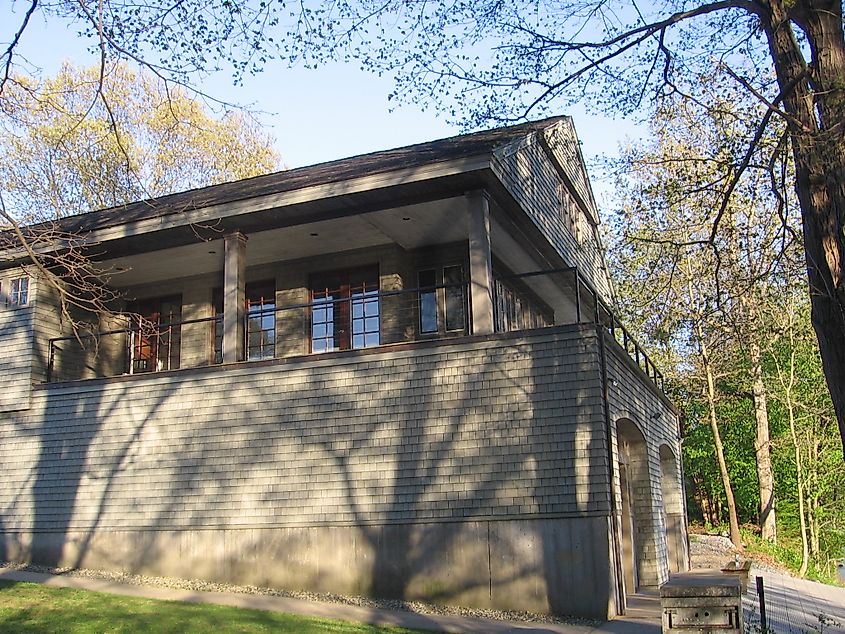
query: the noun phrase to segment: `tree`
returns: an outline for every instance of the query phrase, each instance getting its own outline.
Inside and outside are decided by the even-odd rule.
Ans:
[[[177,86],[166,90],[161,81],[148,73],[137,73],[122,63],[110,68],[101,82],[100,68],[78,69],[66,63],[56,76],[38,83],[29,78],[19,78],[4,91],[0,146],[0,179],[5,185],[7,213],[28,224],[188,189],[270,172],[279,165],[270,137],[240,112],[226,112],[219,120]]]
[[[680,108],[656,118],[654,124],[657,140],[645,148],[629,148],[625,153],[620,187],[628,204],[620,211],[611,240],[611,264],[620,287],[624,312],[631,316],[635,328],[648,340],[661,342],[666,369],[674,381],[684,381],[688,392],[702,400],[704,413],[690,423],[709,425],[711,445],[707,458],[711,463],[715,457],[729,520],[731,541],[742,548],[737,507],[719,422],[720,396],[718,384],[729,370],[721,360],[731,355],[731,339],[725,331],[724,280],[714,253],[698,244],[678,245],[686,235],[705,235],[709,229],[706,214],[712,193],[703,187],[691,192],[690,179],[699,180],[704,157],[709,155],[711,161],[719,161],[719,145],[714,146],[708,133],[714,129],[713,122],[702,122]],[[684,163],[675,157],[696,155],[703,160]]]
[[[271,138],[241,113],[231,112],[215,119],[202,105],[177,86],[167,86],[152,74],[135,72],[120,62],[84,70],[65,64],[55,77],[38,82],[28,77],[9,76],[0,99],[0,184],[0,230],[0,244],[25,250],[33,268],[59,293],[63,315],[70,324],[76,324],[74,307],[86,312],[107,313],[113,294],[104,282],[102,272],[87,254],[82,242],[60,230],[55,222],[63,216],[268,172],[278,166],[278,158],[271,145]],[[59,250],[48,248],[57,241],[65,247]]]
[[[719,473],[727,470],[738,517],[745,522],[758,518],[762,537],[773,536],[774,513],[765,513],[773,493],[777,500],[778,551],[791,554],[799,574],[831,576],[832,563],[843,545],[841,486],[845,465],[831,448],[831,440],[838,441],[809,319],[809,304],[800,282],[800,238],[779,215],[798,212],[787,191],[774,196],[765,185],[773,169],[756,155],[726,210],[714,251],[705,243],[680,244],[682,236],[698,236],[709,231],[708,210],[718,203],[719,166],[726,162],[725,148],[742,135],[755,105],[710,77],[702,79],[702,87],[719,93],[714,107],[702,117],[698,108],[682,97],[653,120],[654,140],[626,147],[617,166],[619,209],[608,236],[611,267],[619,284],[623,309],[638,337],[658,344],[657,355],[686,418],[685,471],[692,486],[691,511],[713,525],[727,522],[730,502]],[[776,134],[760,140],[761,148],[780,142]],[[706,342],[708,358],[693,344]],[[760,442],[761,427],[769,441]]]
[[[690,3],[674,0],[645,7],[620,0],[563,0],[542,5],[524,0],[439,3],[418,3],[401,0],[313,0],[312,4],[238,0],[127,1],[59,0],[43,4],[29,0],[18,31],[0,58],[8,74],[17,44],[33,14],[72,22],[84,36],[92,37],[101,57],[115,56],[141,61],[167,80],[188,83],[192,76],[231,62],[236,78],[259,69],[274,55],[314,64],[324,57],[342,55],[358,59],[374,70],[398,75],[396,96],[414,101],[438,100],[449,111],[468,115],[469,122],[514,120],[577,100],[616,111],[631,112],[650,100],[684,93],[700,100],[698,78],[715,67],[724,67],[736,83],[760,100],[760,116],[742,145],[731,148],[731,169],[724,172],[722,204],[714,209],[706,244],[714,245],[729,201],[767,129],[777,119],[785,125],[784,137],[795,163],[792,182],[800,203],[808,286],[812,304],[812,318],[842,439],[845,435],[845,128],[845,42],[841,0],[715,0]]]
[[[618,194],[622,208],[613,225],[611,263],[623,293],[622,308],[644,339],[664,343],[665,371],[686,385],[686,393],[697,394],[696,385],[706,385],[701,397],[706,407],[728,505],[732,507],[728,471],[736,472],[740,455],[724,451],[717,419],[744,419],[744,409],[753,420],[750,431],[756,430],[753,452],[757,478],[752,487],[762,539],[776,541],[775,480],[772,466],[769,417],[769,391],[764,373],[764,353],[773,337],[771,305],[785,290],[780,280],[796,278],[797,240],[777,215],[788,212],[788,196],[780,202],[768,190],[771,168],[762,161],[768,147],[779,143],[777,134],[761,139],[757,153],[723,214],[723,227],[711,248],[703,238],[710,232],[709,213],[721,201],[720,174],[730,160],[728,148],[744,137],[757,104],[724,86],[717,74],[701,78],[702,90],[714,91],[711,109],[704,111],[684,97],[673,100],[672,108],[659,111],[652,122],[655,140],[626,148],[617,166]],[[740,485],[748,478],[742,473]]]
[[[767,374],[772,377],[773,417],[784,421],[782,432],[773,438],[778,478],[779,518],[783,532],[798,536],[795,563],[799,574],[835,576],[835,566],[845,546],[845,518],[841,483],[845,473],[845,465],[835,457],[831,445],[838,441],[830,397],[822,388],[820,361],[810,323],[808,300],[794,289],[777,298],[770,311],[777,335],[768,347]]]

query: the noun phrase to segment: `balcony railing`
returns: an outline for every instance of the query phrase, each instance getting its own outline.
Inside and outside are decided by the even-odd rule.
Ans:
[[[636,364],[661,390],[665,389],[665,378],[651,360],[643,348],[631,334],[575,266],[561,269],[547,270],[501,276],[496,279],[500,282],[514,280],[524,287],[531,285],[534,280],[552,280],[570,296],[574,304],[572,319],[561,318],[559,314],[555,315],[557,326],[569,323],[589,323],[601,326],[608,335],[619,344]]]
[[[349,292],[349,296],[276,306],[271,303],[248,307],[244,316],[243,361],[253,361],[382,346],[415,341],[461,337],[470,333],[470,309],[467,283],[398,290]],[[163,322],[150,321],[139,315],[116,315],[112,319],[117,328],[50,339],[48,381],[64,381],[210,366],[223,362],[223,316]],[[496,277],[494,289],[494,319],[496,332],[518,331],[575,323],[593,323],[601,326],[662,390],[663,377],[644,351],[575,267]]]

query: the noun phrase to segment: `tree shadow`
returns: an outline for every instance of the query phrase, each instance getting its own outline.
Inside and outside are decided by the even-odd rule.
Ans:
[[[524,593],[538,610],[566,614],[590,611],[573,607],[574,572],[600,559],[601,552],[588,540],[596,517],[606,516],[605,463],[591,458],[605,451],[600,424],[587,412],[599,408],[592,382],[585,388],[580,379],[592,372],[591,357],[574,354],[581,339],[580,330],[562,328],[551,334],[432,344],[399,350],[346,353],[225,368],[213,368],[45,387],[43,419],[37,433],[43,436],[35,472],[33,557],[47,565],[85,565],[88,560],[148,574],[174,573],[219,581],[275,584],[283,577],[292,589],[324,590],[338,586],[379,597],[519,607]],[[325,568],[320,557],[353,562],[359,569],[352,581],[339,576],[340,562]],[[122,539],[118,552],[91,555],[99,534],[112,533],[99,549]],[[344,535],[336,553],[315,552],[332,547],[325,534]],[[570,527],[580,517],[592,518],[579,533]],[[597,586],[607,586],[599,570]]]
[[[112,489],[119,474],[129,466],[127,462],[141,434],[167,399],[164,395],[156,399],[144,398],[141,404],[133,400],[143,388],[144,377],[111,381],[98,381],[95,387],[90,384],[47,385],[43,388],[44,402],[39,435],[41,440],[32,489],[34,513],[31,552],[33,562],[52,567],[79,567],[85,559],[111,497]],[[119,409],[128,402],[130,416],[118,416]],[[56,426],[55,421],[73,422],[64,426]]]

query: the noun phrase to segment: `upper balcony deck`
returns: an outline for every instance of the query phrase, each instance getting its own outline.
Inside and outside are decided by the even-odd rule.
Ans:
[[[337,274],[313,276],[313,288],[306,294],[311,301],[296,303],[277,303],[278,294],[266,282],[249,289],[242,327],[244,340],[239,364],[297,357],[318,357],[327,353],[376,348],[384,351],[416,342],[463,338],[472,335],[469,285],[458,266],[424,269],[417,277],[422,286],[397,290],[381,290],[377,270],[364,268],[348,271],[345,277]],[[180,319],[184,309],[179,294],[134,305],[138,309],[108,316],[113,328],[50,338],[49,343],[48,383],[159,373],[222,365],[224,319],[220,294],[213,291],[207,317]],[[643,349],[575,268],[496,276],[494,283],[494,333],[535,330],[569,324],[593,324],[604,329],[658,388],[663,389],[663,377]],[[572,300],[568,310],[555,310],[540,294],[548,299],[550,287]]]

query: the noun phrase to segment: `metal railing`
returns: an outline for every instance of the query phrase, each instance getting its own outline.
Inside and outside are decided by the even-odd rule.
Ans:
[[[566,291],[570,291],[574,302],[574,323],[591,323],[603,328],[608,335],[619,344],[636,364],[661,390],[665,390],[665,380],[663,375],[657,368],[643,348],[636,339],[625,327],[606,303],[576,267],[563,268],[500,276],[500,280],[516,280],[528,283],[535,278],[555,276],[561,278],[557,285]],[[560,321],[558,317],[557,324],[567,323],[567,320]]]
[[[239,360],[252,361],[372,347],[423,340],[452,338],[466,335],[469,331],[468,284],[462,283],[436,285],[412,289],[354,292],[347,297],[322,299],[279,306],[272,304],[246,310],[243,319],[243,350]],[[48,382],[75,380],[154,372],[172,369],[204,367],[221,363],[223,358],[222,341],[223,316],[152,323],[131,314],[112,315],[111,320],[126,324],[121,327],[49,339]]]
[[[464,336],[470,332],[469,287],[465,282],[398,290],[367,291],[344,297],[281,305],[267,304],[247,310],[243,324],[244,339],[241,360],[252,361]],[[223,315],[159,323],[146,322],[137,315],[116,315],[123,327],[49,339],[48,382],[95,378],[215,365],[222,362]],[[496,276],[494,291],[494,319],[496,332],[516,331],[576,323],[593,324],[604,329],[659,388],[664,388],[664,378],[642,348],[575,267]]]

